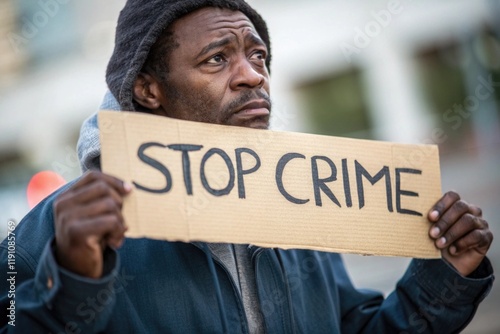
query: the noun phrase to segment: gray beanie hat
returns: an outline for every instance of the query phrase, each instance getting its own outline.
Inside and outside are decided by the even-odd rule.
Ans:
[[[260,36],[266,44],[270,55],[271,51],[270,40],[266,24],[260,15],[243,0],[147,0],[128,0],[119,17],[116,32],[114,52],[108,64],[106,75],[106,79],[109,89],[119,103],[122,110],[135,111],[132,91],[135,80],[145,63],[151,48],[165,29],[177,19],[198,9],[205,7],[217,7],[240,11],[250,19]],[[267,58],[266,65],[269,70],[271,57]]]

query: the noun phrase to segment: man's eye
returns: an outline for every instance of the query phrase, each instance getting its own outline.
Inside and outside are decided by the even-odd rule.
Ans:
[[[265,61],[266,57],[266,55],[264,51],[257,51],[253,53],[251,57],[252,60]]]
[[[225,59],[223,55],[219,54],[217,54],[208,60],[207,63],[214,64],[218,64],[222,63]]]

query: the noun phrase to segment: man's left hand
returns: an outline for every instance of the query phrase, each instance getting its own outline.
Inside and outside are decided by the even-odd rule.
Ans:
[[[432,225],[429,232],[431,238],[435,240],[435,246],[441,250],[442,257],[454,267],[462,276],[467,276],[473,272],[480,264],[484,258],[493,240],[493,236],[486,221],[482,217],[482,211],[479,207],[469,204],[461,199],[457,193],[452,191],[445,194],[434,206],[428,214],[428,218]]]

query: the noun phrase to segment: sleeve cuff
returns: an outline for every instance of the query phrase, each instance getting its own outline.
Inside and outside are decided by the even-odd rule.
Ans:
[[[489,260],[485,258],[475,272],[467,277],[462,276],[449,264],[442,259],[434,260],[413,260],[408,273],[413,281],[414,279],[419,286],[431,295],[440,299],[444,304],[449,305],[478,304],[485,298],[491,289],[494,278],[493,269]]]
[[[35,289],[37,293],[47,306],[47,307],[60,316],[62,321],[67,322],[74,322],[78,324],[85,324],[84,328],[95,330],[104,326],[111,313],[115,303],[115,292],[114,285],[117,277],[119,265],[119,258],[115,250],[110,250],[105,253],[105,261],[104,276],[98,279],[93,279],[84,277],[71,272],[59,266],[56,261],[54,251],[55,240],[48,242],[40,259],[35,277]]]
[[[487,278],[491,276],[493,276],[493,268],[490,261],[486,256],[485,258],[474,272],[467,276],[467,278],[474,279],[482,279]],[[455,270],[454,268],[451,269]]]

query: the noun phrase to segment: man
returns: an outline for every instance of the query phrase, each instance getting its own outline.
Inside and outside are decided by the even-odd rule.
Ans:
[[[249,245],[178,243],[141,239],[124,240],[126,225],[121,213],[122,200],[133,188],[115,178],[95,170],[84,175],[45,200],[24,218],[16,230],[16,270],[15,327],[6,323],[12,319],[10,310],[2,318],[2,332],[53,333],[251,333],[359,333],[456,332],[464,328],[491,287],[493,278],[491,265],[485,255],[492,241],[492,235],[478,208],[463,201],[455,193],[449,192],[429,211],[430,235],[442,251],[444,260],[414,260],[392,294],[385,300],[379,293],[354,290],[338,254],[301,250],[264,249]],[[255,11],[242,1],[149,1],[129,0],[122,12],[118,23],[115,50],[108,66],[107,81],[112,94],[104,107],[143,112],[189,120],[255,128],[267,128],[271,109],[269,94],[270,43],[265,23]],[[80,144],[84,169],[99,169],[99,147],[96,138],[95,117],[83,129]],[[3,311],[12,306],[8,291],[2,287],[1,302]],[[1,258],[6,268],[7,244],[4,240],[1,251]]]

